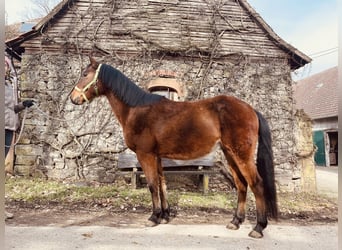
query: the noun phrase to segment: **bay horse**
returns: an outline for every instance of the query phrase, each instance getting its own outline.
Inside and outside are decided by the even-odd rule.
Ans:
[[[90,63],[84,70],[80,79],[70,94],[71,102],[78,105],[91,101],[98,96],[106,96],[113,111],[122,127],[125,142],[130,149],[134,151],[145,175],[152,199],[152,215],[148,218],[152,225],[159,225],[162,220],[169,221],[170,210],[167,198],[166,185],[160,158],[167,158],[185,160],[201,157],[211,152],[216,145],[220,146],[226,158],[237,188],[238,202],[232,221],[228,224],[226,228],[237,230],[245,218],[245,212],[247,188],[249,186],[255,196],[257,224],[248,235],[255,238],[263,237],[262,230],[267,227],[268,217],[277,219],[278,213],[270,129],[265,118],[248,104],[232,96],[222,95],[202,100],[178,102],[170,100],[164,97],[144,91],[118,70],[107,64],[101,64],[89,56]],[[257,148],[256,164],[254,156]]]

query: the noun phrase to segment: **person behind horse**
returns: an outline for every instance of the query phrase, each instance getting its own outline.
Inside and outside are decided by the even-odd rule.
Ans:
[[[13,87],[13,73],[10,66],[10,62],[8,58],[5,58],[5,159],[11,147],[14,135],[19,126],[19,120],[18,113],[26,108],[30,107],[34,104],[32,100],[26,100],[18,104],[16,102],[16,95],[15,90]],[[13,214],[5,211],[5,219],[13,218]]]

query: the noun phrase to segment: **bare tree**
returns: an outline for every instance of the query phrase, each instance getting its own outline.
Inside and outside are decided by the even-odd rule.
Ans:
[[[50,13],[53,8],[59,3],[63,0],[30,0],[31,3],[30,8],[29,10],[24,12],[23,15],[24,16],[26,20],[30,20],[43,17]]]
[[[35,19],[41,18],[45,16],[50,13],[55,6],[63,0],[29,0],[30,4],[28,8],[24,11],[21,14],[21,21],[28,22],[32,21]],[[15,37],[19,35],[20,33],[20,23],[16,23],[9,25],[8,24],[8,14],[9,13],[5,12],[5,40],[7,40]]]

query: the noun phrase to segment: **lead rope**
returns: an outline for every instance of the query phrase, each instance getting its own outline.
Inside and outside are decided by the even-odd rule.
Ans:
[[[77,119],[78,119],[84,115],[82,114],[80,114],[79,117],[74,118],[70,119],[58,118],[55,117],[50,115],[42,110],[35,104],[32,106],[35,107],[36,110],[43,115],[52,120],[58,120],[56,121],[66,122],[73,121]]]
[[[103,64],[100,64],[97,69],[93,80],[83,89],[81,91],[76,85],[75,89],[81,92],[85,98],[85,99],[89,104],[89,102],[84,93],[84,91],[91,87],[94,83],[96,84],[98,77],[99,72],[102,65]],[[64,122],[73,121],[82,116],[80,115],[79,117],[71,119],[63,119],[54,117],[48,114],[42,110],[35,104],[32,106],[34,107],[42,114],[50,119]],[[27,114],[27,109],[29,108],[25,108],[24,113],[23,119],[21,124],[21,128],[17,139],[15,143],[14,144],[9,146],[7,145],[4,146],[7,147],[16,146],[20,140],[21,137],[23,132],[26,118]],[[96,87],[95,90],[98,97],[98,90]],[[72,89],[69,94],[70,95]]]
[[[80,116],[75,118],[69,119],[67,119],[57,118],[50,115],[39,108],[38,105],[34,104],[32,107],[33,109],[33,107],[39,112],[43,115],[50,119],[59,121],[63,122],[67,122],[76,120],[80,118],[84,114],[80,114]],[[12,146],[16,146],[20,140],[21,137],[24,129],[25,123],[27,116],[27,112],[28,108],[25,108],[24,111],[23,119],[22,119],[20,131],[15,143],[9,146],[7,145],[4,146],[8,148],[9,148]]]

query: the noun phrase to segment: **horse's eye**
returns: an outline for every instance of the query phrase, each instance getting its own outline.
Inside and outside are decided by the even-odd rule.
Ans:
[[[83,77],[86,77],[87,76],[87,72],[85,70],[82,74]]]

